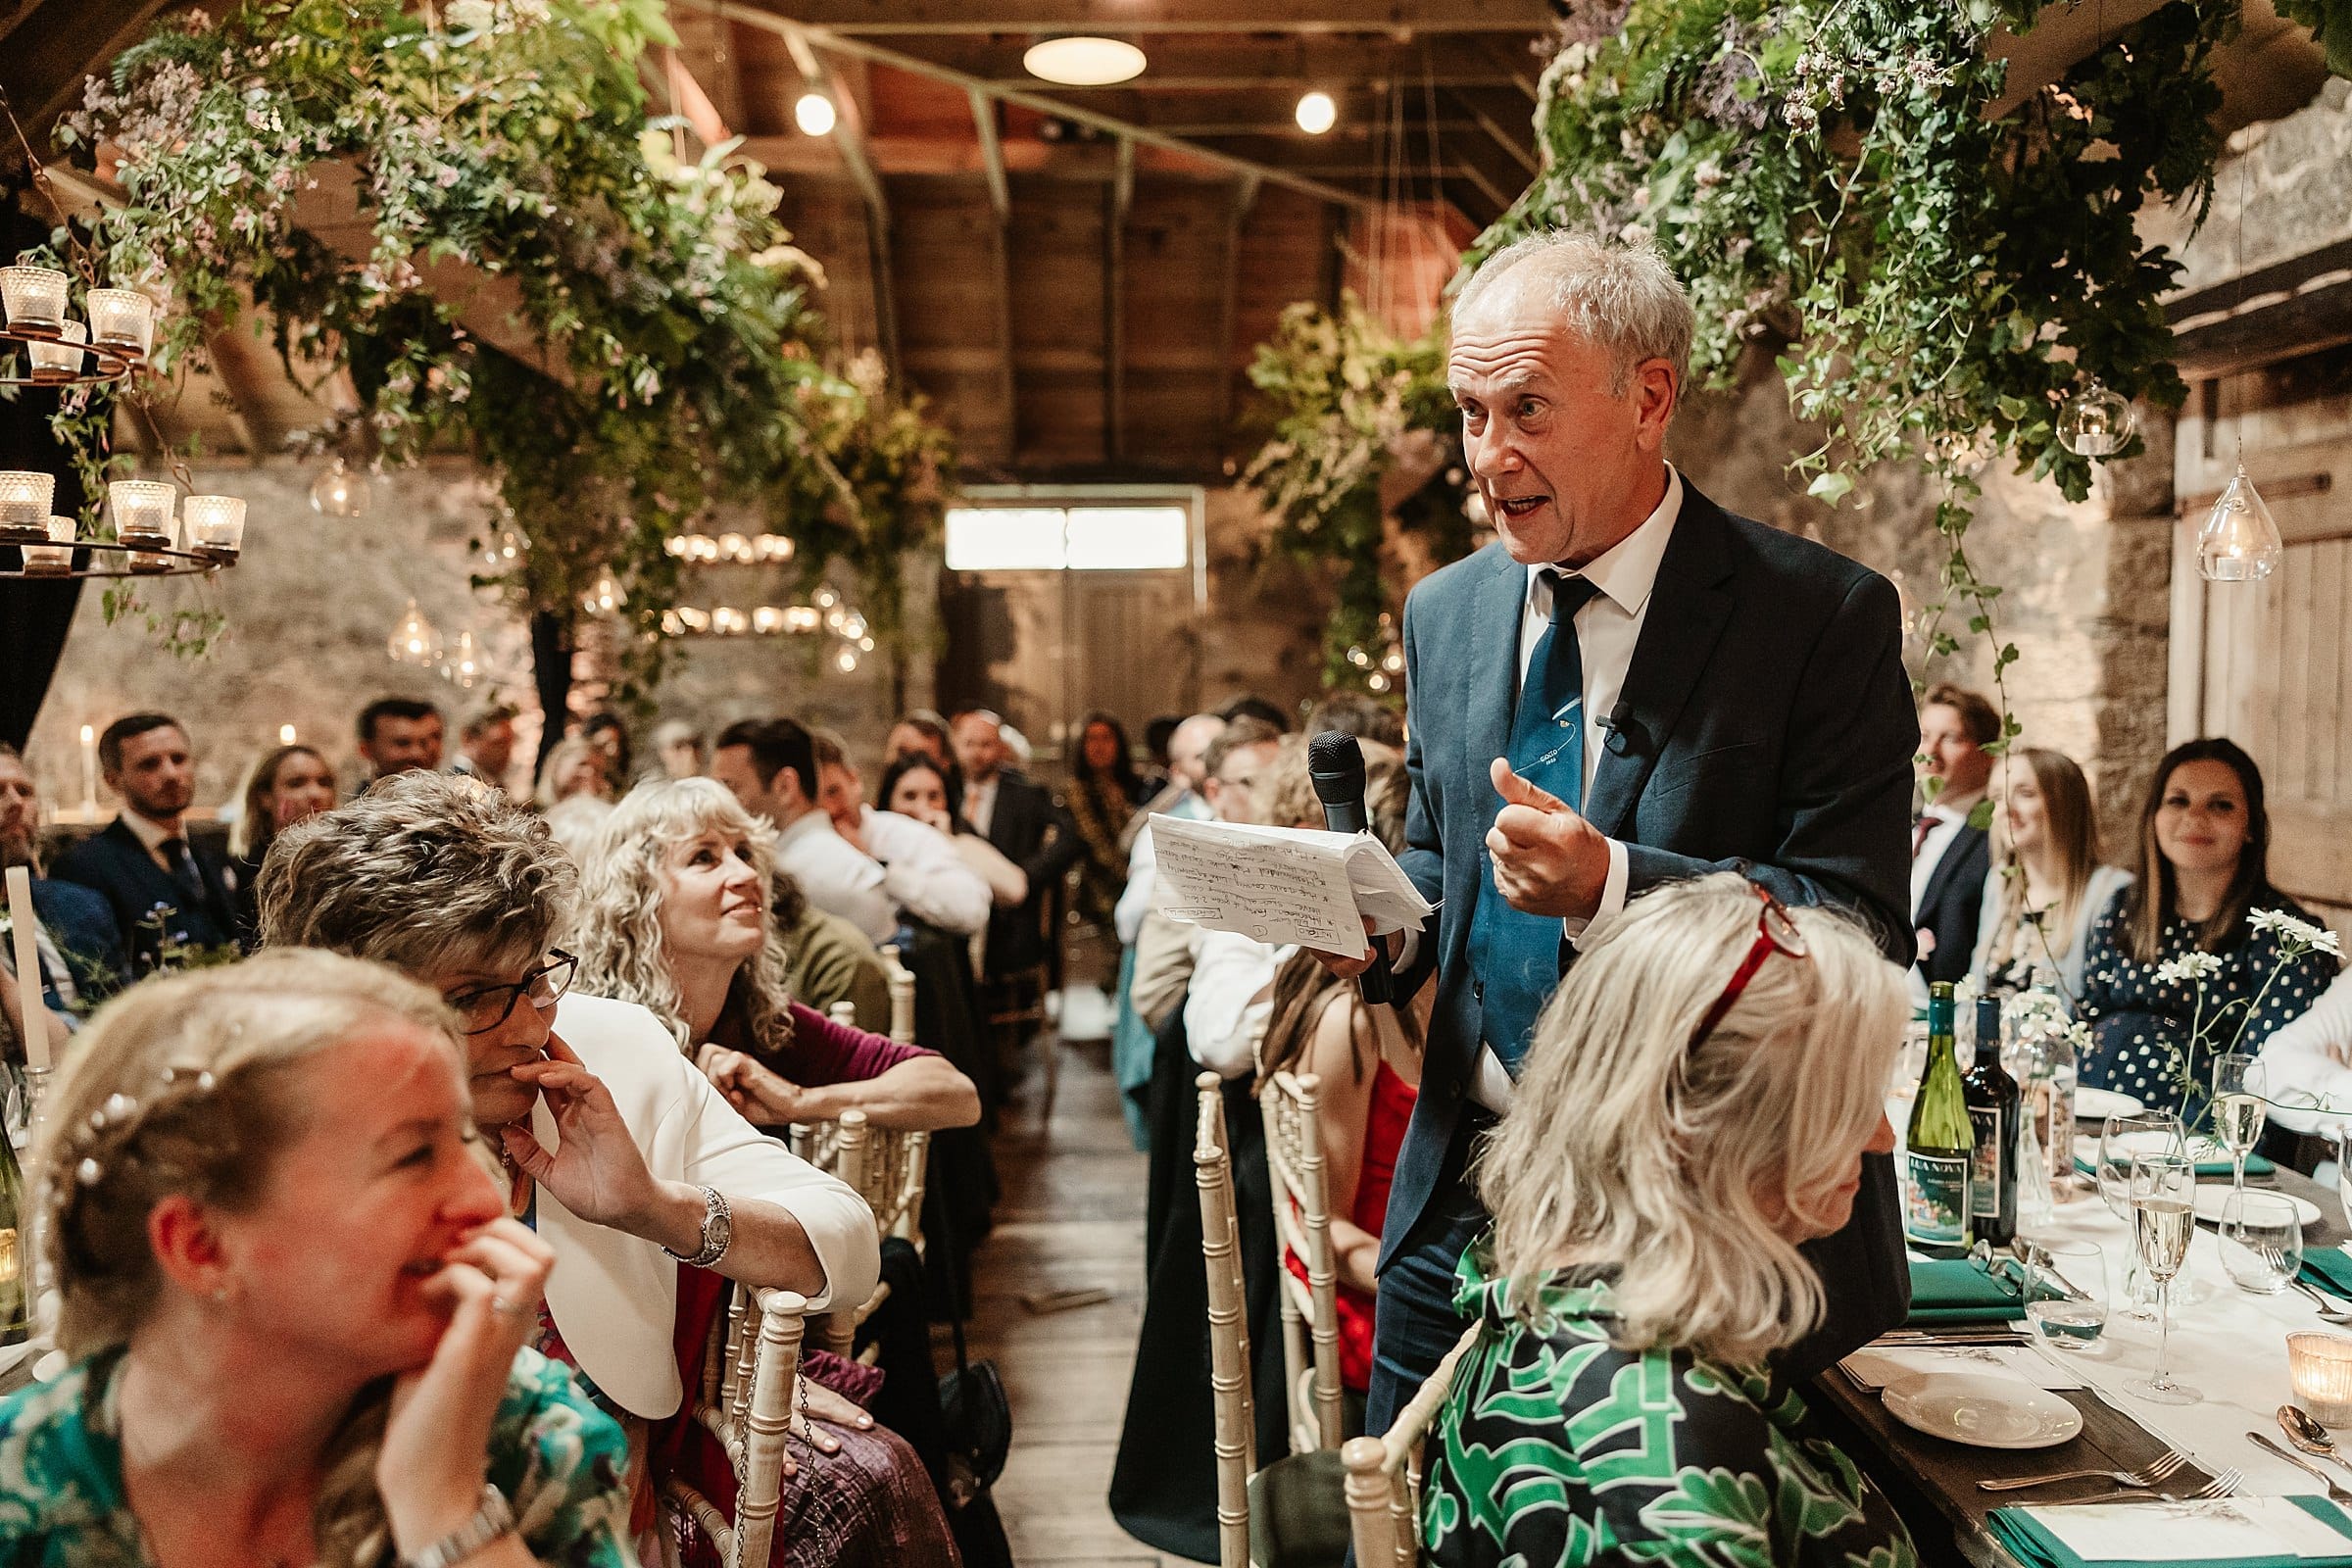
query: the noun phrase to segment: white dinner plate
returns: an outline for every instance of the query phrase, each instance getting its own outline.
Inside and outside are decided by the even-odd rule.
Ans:
[[[2193,1204],[2197,1219],[2217,1224],[2221,1222],[2225,1205],[2231,1192],[2230,1183],[2224,1181],[2201,1183],[2196,1187]],[[2260,1192],[2268,1197],[2284,1199],[2292,1204],[2300,1224],[2307,1226],[2317,1223],[2322,1217],[2322,1210],[2314,1203],[2302,1198],[2269,1189],[2248,1188],[2248,1192]]]
[[[2009,1375],[1970,1372],[1937,1372],[1897,1377],[1883,1388],[1883,1402],[1889,1413],[1905,1424],[1929,1435],[1975,1446],[2007,1449],[2042,1448],[2066,1443],[2080,1433],[2084,1422],[2079,1409],[2057,1395]]]
[[[2103,1121],[2106,1117],[2136,1114],[2146,1109],[2144,1103],[2132,1096],[2115,1091],[2092,1088],[2077,1088],[2075,1101],[2077,1118]]]

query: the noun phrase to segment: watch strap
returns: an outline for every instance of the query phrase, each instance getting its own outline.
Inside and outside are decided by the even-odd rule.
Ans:
[[[485,1484],[477,1512],[456,1531],[414,1555],[402,1560],[401,1568],[454,1568],[514,1529],[514,1517],[506,1495],[494,1485]]]

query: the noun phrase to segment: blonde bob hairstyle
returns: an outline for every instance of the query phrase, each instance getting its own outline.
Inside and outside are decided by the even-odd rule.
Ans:
[[[435,994],[384,965],[316,950],[268,951],[238,964],[147,980],[102,1007],[59,1073],[34,1160],[43,1248],[60,1288],[58,1346],[75,1361],[127,1343],[163,1294],[163,1277],[148,1238],[147,1221],[157,1202],[176,1194],[233,1213],[258,1202],[306,1111],[289,1079],[306,1060],[368,1031],[406,1023],[447,1048],[453,1075],[464,1071],[456,1019]],[[389,1536],[374,1473],[392,1384],[381,1378],[361,1393],[318,1458],[322,1478],[313,1516],[320,1563],[338,1568],[375,1561],[386,1553]]]
[[[746,811],[725,787],[706,777],[639,785],[607,816],[585,848],[581,887],[571,941],[581,963],[577,986],[586,993],[643,1004],[662,1019],[689,1057],[701,1042],[692,1041],[660,923],[669,855],[707,834],[741,845],[760,883],[762,945],[731,980],[725,1010],[738,1015],[757,1054],[770,1056],[790,1047],[793,1037],[787,963],[772,912],[774,831]]]
[[[1542,1015],[1511,1107],[1478,1164],[1477,1186],[1494,1218],[1494,1266],[1523,1301],[1546,1273],[1571,1264],[1614,1265],[1615,1343],[1626,1350],[1674,1346],[1736,1364],[1752,1362],[1802,1338],[1821,1318],[1823,1294],[1812,1267],[1764,1216],[1757,1196],[1772,1193],[1799,1216],[1805,1197],[1841,1182],[1877,1125],[1908,1011],[1900,973],[1855,923],[1817,907],[1791,910],[1810,956],[1768,956],[1729,1012],[1694,1049],[1690,1036],[1757,940],[1761,904],[1749,882],[1727,872],[1665,887],[1636,902],[1588,948]]]

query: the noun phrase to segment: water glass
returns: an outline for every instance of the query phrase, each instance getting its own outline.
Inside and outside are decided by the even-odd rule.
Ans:
[[[2104,1253],[2095,1243],[2068,1239],[2030,1243],[2024,1249],[2023,1296],[2027,1318],[2043,1345],[2053,1349],[2073,1351],[2094,1347],[2102,1336],[2108,1315],[2108,1287]]]
[[[2302,1258],[2302,1226],[2291,1200],[2280,1195],[2256,1191],[2236,1191],[2226,1200],[2220,1229],[2221,1250],[2226,1270],[2241,1289],[2257,1294],[2276,1295],[2298,1275]]]
[[[2133,1154],[2128,1178],[2129,1202],[2139,1265],[2156,1283],[2157,1350],[2151,1376],[2127,1384],[2128,1393],[2162,1405],[2199,1402],[2200,1393],[2173,1378],[2168,1368],[2170,1285],[2184,1263],[2195,1229],[2193,1161],[2184,1152]]]

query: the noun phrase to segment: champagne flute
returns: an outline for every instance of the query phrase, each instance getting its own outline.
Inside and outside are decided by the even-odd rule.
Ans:
[[[2155,1362],[2150,1377],[2129,1383],[2126,1391],[2155,1403],[2179,1405],[2200,1402],[2201,1394],[2170,1377],[2166,1364],[2169,1348],[2169,1287],[2185,1259],[2194,1230],[2194,1162],[2183,1152],[2135,1154],[2130,1168],[2129,1189],[2134,1238],[2141,1267],[2155,1280],[2158,1335]]]
[[[2164,1111],[2144,1111],[2105,1118],[2097,1151],[2094,1171],[2101,1198],[2114,1215],[2129,1226],[2132,1222],[2129,1177],[2134,1152],[2184,1152],[2185,1132],[2180,1115]],[[2143,1322],[2152,1316],[2152,1292],[2134,1250],[2126,1267],[2125,1315]]]
[[[2213,1086],[2216,1136],[2233,1158],[2232,1195],[2243,1193],[2246,1158],[2259,1140],[2265,1116],[2264,1075],[2259,1056],[2244,1053],[2225,1053],[2214,1057]]]

